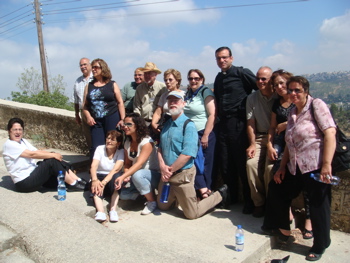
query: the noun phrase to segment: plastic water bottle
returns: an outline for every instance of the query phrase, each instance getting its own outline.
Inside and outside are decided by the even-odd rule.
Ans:
[[[336,176],[332,176],[332,178],[330,180],[330,184],[333,185],[338,185],[340,182],[340,178]],[[316,173],[316,174],[311,173],[310,176],[310,177],[319,182],[324,183],[320,178],[320,173]]]
[[[238,225],[237,228],[235,235],[236,246],[235,249],[237,251],[243,251],[244,247],[244,233],[241,225]]]
[[[170,184],[171,183],[168,182],[164,183],[162,190],[160,201],[162,203],[168,203],[168,199],[170,188]]]
[[[57,177],[58,181],[57,191],[58,193],[58,199],[59,201],[63,201],[66,200],[66,189],[65,180],[64,182],[65,177],[62,171],[59,171],[59,173]]]

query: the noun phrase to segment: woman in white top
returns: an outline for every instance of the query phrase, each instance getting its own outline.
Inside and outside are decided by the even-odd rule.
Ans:
[[[109,220],[112,222],[116,222],[119,220],[116,208],[119,198],[119,194],[114,185],[115,179],[119,176],[124,163],[123,136],[121,133],[115,130],[107,131],[105,145],[101,145],[96,148],[90,170],[91,178],[91,192],[94,194],[93,199],[95,204],[96,210],[95,220],[101,222],[107,220],[105,212],[104,214],[103,199],[106,196],[111,196],[111,200],[109,216]]]
[[[168,112],[167,95],[172,91],[176,91],[180,92],[184,95],[186,95],[184,91],[180,90],[181,80],[182,80],[180,72],[174,69],[169,69],[164,72],[164,81],[168,90],[168,91],[162,94],[160,98],[156,109],[153,115],[152,122],[152,127],[156,134],[159,134],[164,123],[169,119],[170,119],[170,115]]]
[[[32,145],[25,139],[23,138],[24,130],[24,123],[22,119],[18,118],[13,118],[8,121],[7,129],[9,134],[9,138],[5,143],[3,147],[3,156],[5,163],[5,165],[16,187],[16,190],[20,192],[33,192],[39,190],[42,186],[53,189],[57,188],[57,177],[60,170],[65,174],[65,181],[69,191],[82,191],[85,189],[86,181],[76,176],[72,171],[69,164],[63,161],[62,155],[58,153],[43,151],[45,150],[39,150]],[[41,162],[36,163],[35,159],[45,159]]]
[[[126,115],[124,122],[123,129],[127,138],[124,144],[124,173],[114,181],[117,190],[121,189],[123,183],[131,180],[141,195],[144,195],[147,200],[146,206],[141,213],[143,215],[151,214],[156,208],[156,200],[154,191],[158,186],[160,178],[159,168],[156,151],[152,138],[148,135],[149,131],[143,118],[142,119],[138,113],[131,113]]]

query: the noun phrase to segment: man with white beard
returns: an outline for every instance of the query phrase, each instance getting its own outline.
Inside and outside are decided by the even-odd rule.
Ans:
[[[194,164],[194,159],[197,155],[198,147],[198,134],[193,122],[188,119],[183,113],[183,109],[185,105],[183,94],[177,91],[171,91],[167,97],[168,106],[171,117],[165,124],[160,135],[160,143],[158,151],[158,156],[161,175],[161,181],[158,190],[161,193],[164,183],[169,181],[170,185],[170,190],[167,204],[160,202],[160,194],[158,196],[157,200],[158,208],[162,210],[167,210],[171,208],[177,203],[180,205],[186,218],[191,219],[195,219],[201,216],[221,202],[226,202],[227,196],[227,186],[223,185],[215,192],[207,198],[197,201],[194,185],[194,181],[196,173],[196,168]]]

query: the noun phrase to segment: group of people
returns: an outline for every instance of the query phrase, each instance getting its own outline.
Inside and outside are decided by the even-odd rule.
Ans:
[[[111,196],[109,216],[110,221],[119,221],[116,207],[119,199],[133,199],[142,194],[147,201],[141,215],[151,214],[157,207],[163,211],[180,204],[186,218],[196,219],[220,203],[225,206],[238,202],[238,187],[240,178],[244,202],[243,213],[265,218],[262,229],[265,234],[278,235],[283,242],[290,236],[290,205],[292,199],[303,193],[307,217],[304,238],[314,238],[314,243],[306,259],[312,261],[318,260],[330,243],[330,189],[329,180],[332,174],[331,163],[335,148],[335,124],[327,106],[322,100],[312,98],[309,92],[309,82],[303,77],[281,70],[274,71],[266,66],[260,67],[255,76],[248,68],[234,66],[232,53],[229,47],[219,47],[215,53],[217,64],[221,70],[216,77],[213,90],[206,87],[204,74],[198,69],[191,69],[187,74],[188,85],[187,90],[180,90],[182,79],[179,70],[169,69],[163,73],[165,84],[155,79],[161,72],[154,63],[148,62],[134,71],[134,80],[120,89],[114,81],[107,63],[101,59],[96,59],[91,62],[86,58],[80,59],[80,68],[83,74],[75,83],[74,90],[76,121],[81,125],[90,148],[91,168],[91,181],[89,186],[96,208],[95,220],[104,222],[107,218],[102,203],[104,196]],[[75,184],[86,188],[86,182],[76,176],[62,160],[62,156],[37,150],[22,138],[24,125],[22,120],[15,118],[10,120],[8,127],[10,137],[4,147],[4,160],[18,191],[36,191],[40,185],[52,186],[58,170],[66,170],[66,183],[73,189]],[[162,203],[159,196],[166,182],[171,184],[167,203]],[[225,183],[214,192],[215,180],[218,173]],[[324,183],[317,182],[310,178],[310,173],[319,173]],[[44,158],[43,162],[35,166],[31,158]],[[43,169],[49,169],[44,178]]]

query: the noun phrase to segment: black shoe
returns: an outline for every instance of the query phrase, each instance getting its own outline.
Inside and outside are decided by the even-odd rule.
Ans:
[[[262,206],[258,206],[254,208],[254,212],[253,212],[252,216],[258,218],[263,217],[265,212],[265,208],[264,205]]]
[[[88,191],[90,187],[89,181],[88,183],[85,179],[81,178],[80,179],[82,180],[78,181],[78,182],[84,186],[84,191]]]
[[[279,229],[272,229],[268,228],[263,225],[262,227],[261,225],[261,229],[264,235],[275,236],[277,236],[279,231],[277,230]]]
[[[66,187],[67,185],[67,191],[71,192],[76,191],[84,191],[86,186],[86,185],[80,182],[81,181],[76,181],[75,185],[71,185],[67,184]]]
[[[219,205],[224,208],[228,208],[227,207],[229,204],[229,200],[230,202],[229,197],[228,186],[226,184],[222,185],[219,189],[218,187],[218,191],[222,197],[222,200],[220,204]]]

